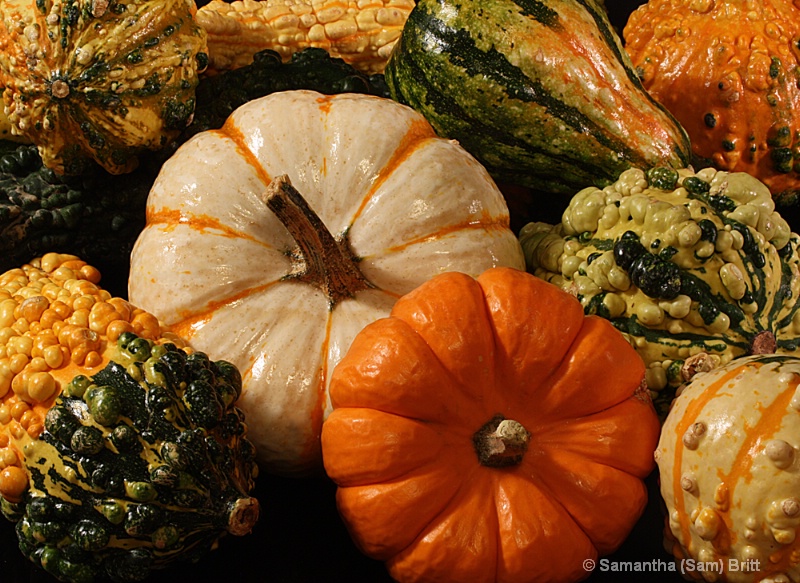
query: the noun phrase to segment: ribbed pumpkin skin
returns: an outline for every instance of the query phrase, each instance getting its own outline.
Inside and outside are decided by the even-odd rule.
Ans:
[[[687,137],[680,125],[660,106],[642,88],[601,3],[592,1],[552,1],[528,3],[503,0],[488,3],[482,0],[421,0],[411,13],[384,73],[392,96],[422,112],[440,135],[456,139],[483,164],[497,181],[552,192],[569,193],[588,185],[607,184],[626,168],[657,165],[686,166],[691,152]]]
[[[796,530],[800,524],[800,478],[795,449],[800,437],[798,414],[800,407],[800,358],[786,355],[760,355],[737,359],[718,369],[696,376],[677,399],[662,429],[656,457],[667,514],[667,542],[675,556],[724,569],[717,580],[734,582],[773,581],[797,581],[800,574],[798,566]],[[686,573],[699,581],[702,572],[695,570]]]
[[[362,329],[333,373],[330,390],[334,409],[323,426],[322,442],[326,472],[337,484],[337,506],[358,548],[373,558],[385,561],[393,580],[404,583],[565,583],[586,578],[585,561],[614,551],[626,537],[643,510],[648,493],[641,480],[651,472],[659,424],[642,384],[644,366],[628,343],[604,319],[583,315],[579,302],[554,286],[514,269],[494,268],[474,279],[458,273],[440,274],[397,301],[390,315]],[[512,464],[496,465],[478,455],[482,430],[488,420],[499,418],[518,423],[530,434],[527,449]]]
[[[114,174],[127,173],[137,165],[136,155],[144,150],[161,148],[190,122],[194,107],[194,90],[198,82],[198,73],[206,64],[206,32],[192,20],[196,8],[193,0],[132,0],[122,3],[93,0],[3,0],[0,4],[0,85],[5,87],[4,99],[13,131],[37,145],[45,165],[61,173],[79,173],[88,159],[92,159]]]
[[[769,186],[775,198],[794,200],[800,188],[800,142],[797,137],[800,126],[800,92],[797,81],[800,52],[797,45],[800,28],[800,6],[790,0],[761,0],[757,2],[726,0],[695,2],[684,0],[651,0],[632,13],[624,29],[625,48],[641,76],[644,87],[678,119],[689,134],[695,154],[711,160],[721,170],[749,172]]]
[[[455,143],[438,137],[420,114],[389,99],[353,94],[326,96],[312,91],[285,91],[254,100],[236,110],[221,129],[200,133],[183,145],[164,166],[148,198],[147,224],[133,248],[128,297],[148,308],[198,350],[230,359],[243,373],[242,403],[262,467],[273,473],[296,475],[322,471],[319,437],[323,419],[330,409],[327,389],[332,371],[361,327],[388,313],[397,299],[440,272],[460,271],[476,275],[497,265],[525,268],[519,241],[509,227],[508,207],[484,168]],[[297,257],[313,263],[274,212],[259,198],[275,177],[287,173],[318,218],[351,258],[369,285],[337,300],[310,278],[298,277]],[[339,272],[329,259],[322,260],[327,272]]]

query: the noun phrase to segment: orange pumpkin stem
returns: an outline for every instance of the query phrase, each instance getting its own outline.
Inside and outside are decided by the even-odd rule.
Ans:
[[[519,464],[527,450],[531,435],[523,425],[516,421],[507,419],[503,415],[497,414],[473,435],[473,442],[479,462],[484,466],[498,468],[507,467]]]
[[[272,180],[262,198],[265,203],[275,214],[288,230],[299,247],[298,252],[291,255],[297,260],[290,277],[317,286],[328,296],[331,308],[344,299],[353,298],[358,291],[373,287],[356,266],[356,259],[345,239],[337,241],[300,193],[294,188],[287,175],[281,175]]]

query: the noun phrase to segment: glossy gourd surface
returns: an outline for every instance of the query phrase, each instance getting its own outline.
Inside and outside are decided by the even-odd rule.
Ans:
[[[338,485],[337,506],[357,545],[368,555],[386,562],[391,576],[402,582],[443,581],[509,582],[581,580],[586,574],[584,562],[617,549],[646,504],[647,494],[642,480],[651,470],[659,423],[643,384],[644,366],[632,348],[608,322],[595,316],[584,316],[580,304],[567,293],[525,272],[495,267],[474,278],[464,274],[444,273],[399,299],[389,315],[362,329],[334,372],[330,390],[334,409],[323,425],[322,440],[325,470]]]
[[[664,425],[656,454],[667,519],[666,542],[674,556],[708,564],[720,563],[719,581],[746,582],[797,578],[796,532],[800,522],[800,502],[797,495],[800,482],[794,447],[798,439],[797,417],[800,406],[800,359],[792,355],[755,355],[737,359],[720,368],[696,376],[678,397]],[[692,573],[698,580],[702,573]]]
[[[397,298],[438,273],[459,270],[476,275],[497,264],[521,268],[524,264],[518,240],[510,229],[507,204],[484,168],[458,144],[438,137],[420,114],[389,99],[353,94],[329,96],[307,91],[287,91],[253,101],[238,109],[221,129],[199,134],[187,143],[165,165],[148,199],[148,222],[132,253],[129,298],[152,310],[197,349],[231,358],[245,378],[241,405],[252,420],[251,430],[261,464],[278,473],[303,473],[320,469],[319,430],[330,407],[327,392],[331,372],[357,332],[366,324],[387,313]],[[281,219],[261,198],[276,177],[286,174],[312,215],[297,234],[286,225],[300,219]]]

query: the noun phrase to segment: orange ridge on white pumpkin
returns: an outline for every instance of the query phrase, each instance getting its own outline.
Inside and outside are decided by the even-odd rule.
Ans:
[[[242,372],[244,388],[241,401],[261,465],[274,473],[299,474],[322,471],[319,438],[322,421],[331,409],[327,391],[330,374],[357,332],[367,324],[387,314],[397,299],[438,273],[457,270],[474,275],[499,265],[525,269],[518,239],[510,229],[508,209],[503,196],[484,168],[457,143],[438,137],[420,114],[392,100],[353,94],[326,96],[311,91],[288,91],[253,101],[236,110],[221,129],[198,134],[182,146],[164,166],[149,195],[146,225],[132,252],[129,291],[130,300],[150,310],[199,350],[234,363]],[[369,283],[331,297],[319,279],[334,255],[355,269]],[[280,217],[264,201],[273,180],[283,174],[297,194],[295,218]],[[302,219],[303,228],[290,224]]]

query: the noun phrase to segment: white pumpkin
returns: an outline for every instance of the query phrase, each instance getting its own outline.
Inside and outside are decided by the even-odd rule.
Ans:
[[[666,544],[689,575],[698,580],[741,582],[768,581],[774,583],[800,580],[800,469],[800,358],[793,355],[762,354],[735,359],[721,367],[695,375],[675,400],[664,424],[656,454],[662,494],[668,515]]]
[[[455,142],[439,138],[420,114],[387,98],[352,94],[328,96],[308,91],[286,91],[252,101],[235,111],[222,129],[200,133],[182,146],[163,168],[149,195],[146,226],[133,249],[129,282],[129,301],[155,314],[196,349],[235,363],[243,374],[242,407],[261,466],[271,473],[291,475],[322,471],[319,437],[322,423],[330,408],[327,389],[331,371],[363,326],[388,314],[395,300],[438,273],[458,270],[476,276],[492,266],[525,267],[518,240],[510,229],[507,204],[484,168]],[[269,189],[273,196],[267,207],[265,192]],[[285,173],[289,182],[272,181]]]

